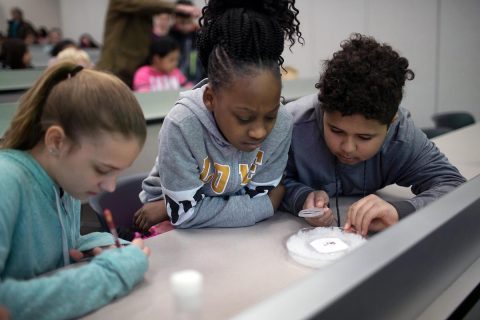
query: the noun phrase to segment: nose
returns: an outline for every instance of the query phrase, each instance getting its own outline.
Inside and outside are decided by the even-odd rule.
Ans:
[[[115,191],[116,185],[116,177],[114,176],[110,177],[106,177],[100,184],[101,189],[107,191],[107,192],[111,192]]]
[[[251,138],[255,140],[262,140],[266,137],[267,133],[267,130],[265,126],[263,125],[256,125],[249,128],[248,134],[249,138]]]
[[[354,152],[356,148],[356,146],[352,138],[348,138],[348,137],[344,139],[341,144],[341,148],[344,153],[349,154]]]

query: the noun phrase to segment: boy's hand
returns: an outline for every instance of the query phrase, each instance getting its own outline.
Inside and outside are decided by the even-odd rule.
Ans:
[[[161,222],[169,219],[164,199],[159,201],[156,201],[147,203],[134,214],[134,223],[142,232],[146,232],[153,226]]]
[[[283,198],[285,192],[285,188],[283,184],[281,183],[278,185],[273,189],[268,192],[268,195],[272,203],[272,205],[274,209],[274,211],[276,211],[280,205]]]
[[[329,197],[327,193],[325,191],[321,190],[317,190],[312,192],[307,196],[302,209],[307,209],[316,207],[319,208],[324,208],[328,206],[329,201]]]
[[[397,211],[392,205],[374,194],[372,194],[363,198],[351,205],[348,211],[347,219],[344,228],[347,232],[353,229],[363,236],[367,235],[368,231],[380,231],[398,222],[399,218]]]
[[[329,198],[328,194],[322,190],[318,190],[310,193],[307,197],[305,201],[302,209],[308,209],[316,207],[319,208],[323,208],[324,212],[322,216],[311,218],[304,218],[308,223],[313,226],[320,227],[331,226],[334,221],[334,217],[332,212],[330,208],[328,208]]]

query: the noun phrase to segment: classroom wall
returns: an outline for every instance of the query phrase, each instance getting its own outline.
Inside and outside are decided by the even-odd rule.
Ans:
[[[475,57],[480,50],[480,0],[406,0],[402,1],[390,0],[296,0],[300,12],[301,28],[306,42],[304,46],[294,45],[292,53],[286,48],[284,55],[286,65],[291,65],[298,69],[301,77],[319,77],[322,61],[331,57],[332,53],[339,49],[339,44],[353,32],[357,32],[372,35],[382,42],[387,42],[408,59],[417,77],[406,85],[403,105],[410,109],[417,124],[423,127],[432,126],[431,115],[440,111],[463,110],[471,112],[480,122],[480,64]],[[8,16],[9,8],[14,4],[24,8],[27,18],[33,21],[48,21],[47,26],[60,24],[66,37],[77,39],[81,33],[88,32],[101,43],[103,37],[104,19],[108,0],[0,0],[0,18]],[[202,6],[205,0],[195,0],[196,5]],[[6,29],[6,22],[2,27]]]
[[[403,105],[411,110],[415,122],[422,127],[433,126],[430,116],[436,112],[465,110],[470,112],[480,122],[480,64],[475,57],[480,50],[480,0],[425,0],[421,1],[409,0],[400,1],[390,0],[298,0],[302,30],[306,43],[304,47],[294,46],[292,55],[287,49],[284,55],[287,65],[295,66],[300,72],[301,77],[318,77],[322,61],[331,57],[332,53],[340,49],[339,44],[353,32],[358,32],[374,36],[377,40],[388,43],[408,59],[416,77],[406,84]]]
[[[103,40],[104,21],[108,4],[108,0],[60,0],[60,9],[62,28],[66,37],[68,37],[77,41],[82,33],[88,33],[100,44]]]

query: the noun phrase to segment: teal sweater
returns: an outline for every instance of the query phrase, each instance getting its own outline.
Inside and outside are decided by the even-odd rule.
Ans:
[[[0,303],[9,309],[12,319],[61,319],[77,317],[103,306],[115,298],[126,294],[141,280],[148,266],[147,256],[136,246],[131,246],[108,250],[93,259],[90,263],[74,268],[65,268],[53,273],[49,273],[70,263],[68,251],[73,248],[83,251],[98,246],[112,245],[112,236],[107,233],[93,233],[80,237],[80,202],[65,193],[61,196],[59,188],[34,158],[26,152],[14,150],[0,150]]]

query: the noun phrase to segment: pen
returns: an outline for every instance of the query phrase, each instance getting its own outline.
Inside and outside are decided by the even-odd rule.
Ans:
[[[114,238],[115,244],[116,247],[119,248],[121,247],[118,235],[113,219],[111,211],[108,209],[104,209],[104,216],[109,229]]]

